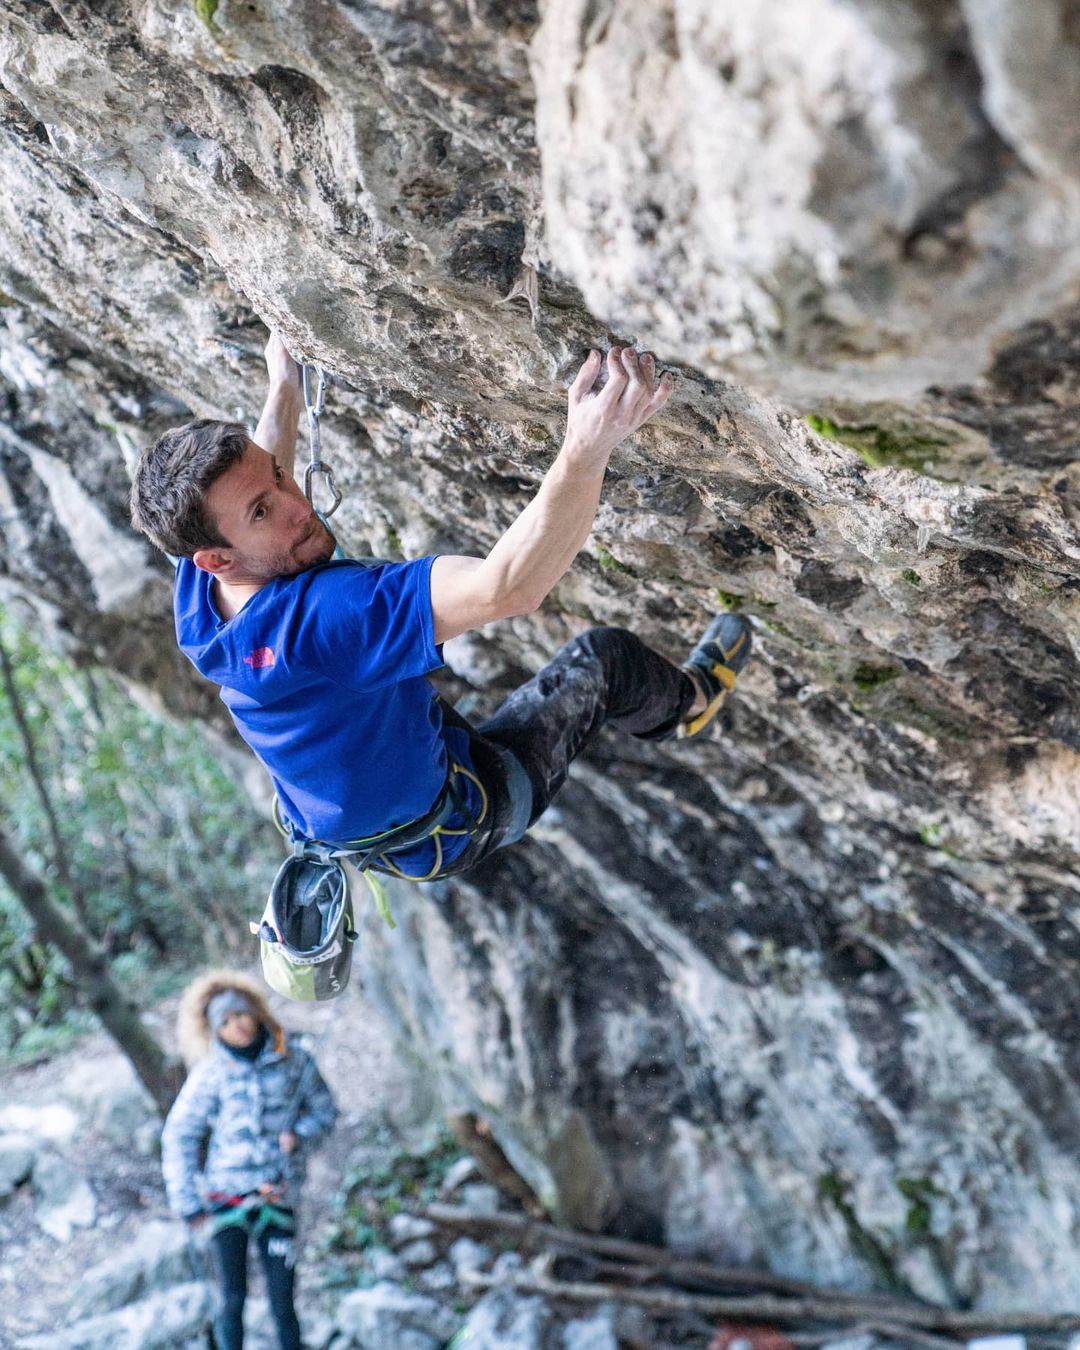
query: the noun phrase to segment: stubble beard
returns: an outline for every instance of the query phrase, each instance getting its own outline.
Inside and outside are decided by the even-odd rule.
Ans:
[[[257,564],[259,571],[269,580],[281,577],[291,577],[331,560],[337,547],[337,540],[321,520],[316,516],[314,528],[286,553],[267,557]],[[316,539],[320,539],[320,545],[314,553],[310,552]]]

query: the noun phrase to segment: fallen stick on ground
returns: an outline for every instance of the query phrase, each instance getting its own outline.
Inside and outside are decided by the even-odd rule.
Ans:
[[[541,1202],[528,1184],[512,1166],[495,1137],[488,1122],[471,1112],[449,1115],[448,1121],[451,1131],[462,1148],[473,1157],[483,1175],[521,1205],[532,1217],[541,1217],[544,1212]]]
[[[914,1345],[927,1347],[927,1350],[957,1350],[963,1343],[954,1338],[936,1335],[910,1326],[901,1326],[884,1321],[865,1322],[851,1329],[855,1334],[868,1333],[889,1340],[904,1342]]]
[[[564,1228],[512,1214],[479,1215],[457,1206],[434,1203],[422,1213],[435,1224],[485,1233],[507,1233],[521,1245],[534,1246],[557,1245],[634,1264],[651,1266],[674,1280],[698,1281],[729,1287],[758,1289],[797,1297],[802,1296],[826,1300],[852,1298],[848,1292],[824,1288],[763,1272],[719,1266],[706,1261],[680,1258],[667,1248]],[[912,1305],[893,1296],[871,1294],[863,1297],[868,1316],[890,1317],[896,1309],[904,1310]]]
[[[748,1320],[787,1324],[802,1321],[860,1322],[879,1326],[884,1319],[878,1306],[861,1297],[823,1299],[802,1297],[702,1295],[673,1290],[627,1288],[616,1284],[580,1283],[521,1275],[497,1276],[465,1270],[461,1282],[470,1287],[486,1289],[507,1286],[522,1294],[539,1294],[549,1298],[584,1303],[613,1300],[633,1304],[655,1312],[695,1312],[711,1318],[739,1321]],[[894,1305],[886,1319],[898,1329],[911,1327],[962,1334],[997,1332],[1050,1331],[1056,1332],[1080,1330],[1080,1314],[964,1312],[912,1303],[903,1308]]]

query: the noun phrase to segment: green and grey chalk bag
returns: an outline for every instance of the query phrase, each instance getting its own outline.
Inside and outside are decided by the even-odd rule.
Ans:
[[[353,877],[359,876],[349,864],[339,859],[322,862],[295,856],[285,859],[275,878],[259,925],[251,924],[252,931],[259,937],[262,971],[268,985],[281,995],[297,1001],[328,1001],[340,995],[348,983],[352,960],[352,947],[356,937],[352,892]]]

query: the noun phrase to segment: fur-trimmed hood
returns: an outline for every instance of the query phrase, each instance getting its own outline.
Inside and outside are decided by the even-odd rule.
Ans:
[[[212,998],[225,990],[236,990],[249,1000],[258,1019],[269,1031],[273,1039],[275,1049],[281,1054],[285,1048],[285,1033],[268,1008],[262,988],[257,981],[240,971],[225,969],[216,969],[208,972],[191,983],[182,996],[177,1015],[178,1044],[182,1055],[189,1067],[207,1054],[215,1038],[210,1028],[207,1016],[207,1007]]]

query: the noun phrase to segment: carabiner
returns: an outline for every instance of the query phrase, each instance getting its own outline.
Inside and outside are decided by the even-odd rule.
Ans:
[[[303,393],[308,416],[310,445],[310,461],[305,471],[304,490],[308,501],[314,506],[312,479],[316,473],[324,475],[333,498],[331,506],[321,513],[326,518],[331,517],[342,501],[342,495],[336,487],[332,468],[321,459],[321,438],[319,420],[325,406],[325,393],[328,380],[322,367],[305,364],[303,368]]]
[[[304,364],[303,369],[303,391],[305,403],[309,416],[314,415],[317,419],[324,410],[326,384],[327,378],[322,368],[316,365]],[[317,381],[313,398],[312,394],[312,381],[314,377]]]
[[[321,510],[320,514],[325,518],[331,517],[340,505],[344,495],[337,489],[332,468],[323,461],[313,461],[305,468],[304,489],[308,502],[315,506],[312,489],[312,478],[317,473],[325,477],[333,499],[331,504],[328,508]]]

